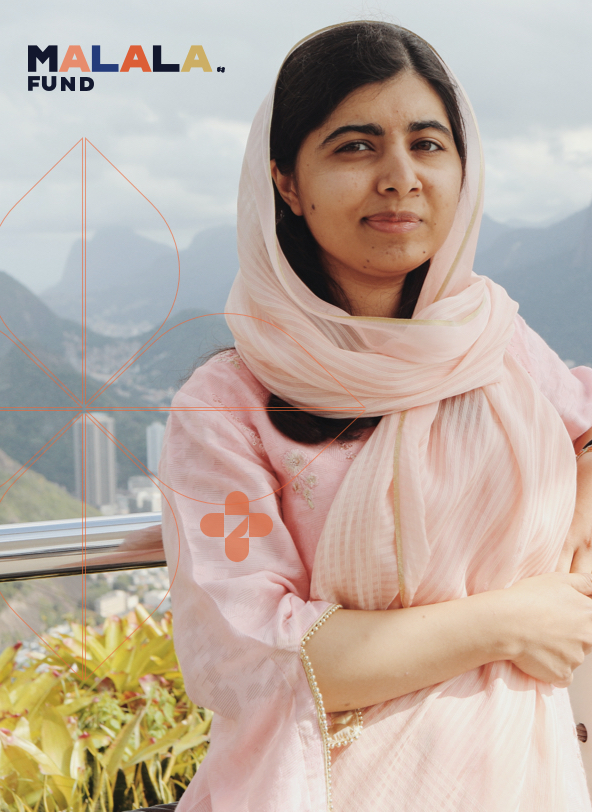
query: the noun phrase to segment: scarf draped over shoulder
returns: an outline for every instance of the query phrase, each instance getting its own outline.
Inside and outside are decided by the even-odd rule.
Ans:
[[[412,319],[356,317],[314,295],[289,265],[276,237],[273,183],[270,170],[269,137],[274,88],[258,110],[249,135],[240,182],[238,205],[238,246],[240,269],[227,300],[226,317],[239,353],[253,374],[272,392],[297,408],[327,417],[384,416],[352,466],[331,507],[316,553],[310,596],[336,602],[347,608],[373,609],[413,605],[441,534],[429,531],[434,522],[426,513],[426,497],[434,504],[435,477],[456,478],[468,467],[473,483],[464,490],[462,499],[438,503],[438,525],[449,529],[447,557],[458,555],[457,567],[469,567],[465,593],[506,587],[522,576],[524,557],[537,556],[543,571],[553,569],[572,517],[575,497],[575,463],[572,443],[558,414],[506,350],[511,339],[518,307],[502,287],[472,271],[483,205],[483,157],[477,124],[467,97],[448,67],[443,65],[457,87],[467,140],[466,174],[453,225],[445,243],[433,257]],[[479,539],[490,538],[497,552],[478,574],[457,531],[469,517],[480,524]]]

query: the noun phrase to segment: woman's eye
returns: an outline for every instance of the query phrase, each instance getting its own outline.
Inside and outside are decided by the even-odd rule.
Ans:
[[[352,151],[364,151],[371,148],[366,142],[359,141],[351,142],[338,149],[337,152]]]
[[[423,140],[416,143],[413,147],[425,151],[433,151],[442,150],[441,146],[435,142],[428,140]]]

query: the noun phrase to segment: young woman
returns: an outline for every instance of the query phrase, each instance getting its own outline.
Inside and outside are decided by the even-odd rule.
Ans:
[[[171,577],[176,649],[190,697],[214,712],[209,752],[179,804],[178,812],[432,812],[583,812],[592,810],[567,690],[573,671],[592,648],[592,557],[592,454],[578,453],[592,437],[592,369],[569,369],[525,323],[503,288],[471,272],[483,202],[483,163],[478,132],[468,101],[437,53],[416,35],[388,23],[359,22],[330,27],[307,38],[288,55],[250,130],[239,190],[238,235],[240,267],[225,310],[237,345],[200,366],[174,398],[159,471],[164,487],[163,538]]]

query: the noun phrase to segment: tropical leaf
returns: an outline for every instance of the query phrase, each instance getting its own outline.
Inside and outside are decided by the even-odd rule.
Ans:
[[[59,767],[54,763],[52,759],[34,744],[30,740],[24,739],[14,733],[8,736],[0,730],[0,745],[5,746],[7,749],[20,751],[33,759],[37,763],[42,774],[51,774],[60,773]],[[20,760],[19,756],[13,756],[10,752],[8,755],[13,764]]]
[[[18,650],[22,644],[19,643],[9,647],[0,653],[0,683],[4,682],[4,679],[11,673],[15,657]]]
[[[81,697],[69,702],[55,706],[54,711],[64,716],[69,716],[76,713],[93,702],[95,698],[95,693],[89,693],[88,695]]]
[[[84,776],[86,767],[85,758],[86,753],[91,751],[86,748],[85,743],[82,739],[79,739],[74,742],[69,767],[69,775],[72,780],[79,781]]]
[[[41,743],[44,753],[58,766],[61,776],[70,776],[70,765],[73,748],[73,742],[69,731],[62,717],[52,709],[46,708],[43,713],[43,721],[41,727]]]
[[[70,776],[63,776],[55,775],[51,777],[51,781],[54,786],[62,795],[65,802],[65,807],[72,807],[76,782]]]
[[[195,706],[187,696],[173,645],[171,612],[157,623],[141,605],[124,617],[107,619],[101,629],[72,624],[71,634],[51,636],[47,653],[32,656],[30,664],[16,666],[17,644],[0,653],[0,672],[3,677],[0,689],[0,812],[122,812],[155,803],[178,801],[207,752],[212,712]]]
[[[133,756],[128,759],[123,766],[126,768],[133,765],[149,759],[158,754],[168,751],[172,744],[178,741],[180,736],[187,731],[187,726],[181,723],[171,730],[166,734],[156,741],[136,751]]]
[[[120,768],[117,772],[116,778],[113,791],[113,812],[122,812],[126,809],[125,805],[127,796],[127,782],[124,771]]]
[[[59,680],[60,676],[52,672],[47,672],[41,675],[37,674],[37,678],[29,681],[27,685],[21,690],[15,698],[14,705],[14,712],[21,713],[26,710],[33,715],[38,707],[42,704]]]
[[[160,797],[149,772],[146,762],[141,762],[141,778],[147,805],[152,806],[157,805],[162,802]]]
[[[103,765],[109,775],[114,776],[121,765],[126,750],[130,742],[131,738],[135,732],[145,711],[143,708],[121,730],[105,753],[103,760]]]

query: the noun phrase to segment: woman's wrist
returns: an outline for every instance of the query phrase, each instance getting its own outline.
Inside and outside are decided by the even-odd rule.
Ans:
[[[475,594],[469,598],[473,603],[475,611],[479,612],[482,629],[483,641],[492,662],[500,660],[511,660],[518,656],[523,648],[520,638],[516,633],[516,619],[512,607],[511,595],[508,589],[498,589]]]

